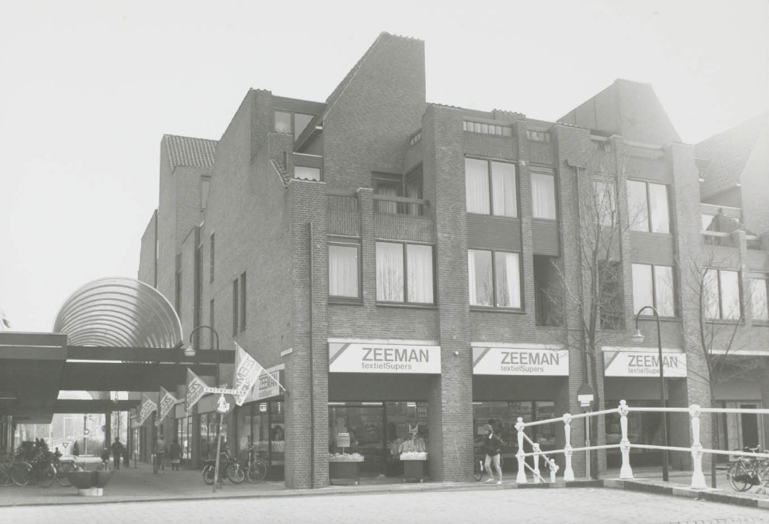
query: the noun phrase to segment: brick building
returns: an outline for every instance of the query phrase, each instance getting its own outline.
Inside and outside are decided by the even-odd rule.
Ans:
[[[241,453],[252,443],[267,448],[289,487],[322,487],[329,483],[328,453],[340,450],[339,434],[350,434],[350,450],[364,454],[363,475],[397,474],[397,447],[405,441],[425,441],[432,480],[463,480],[471,475],[475,435],[490,418],[510,445],[504,449],[506,469],[515,468],[515,421],[544,419],[580,411],[575,391],[588,380],[598,386],[599,406],[614,407],[623,398],[633,405],[659,406],[655,323],[640,322],[646,338],[642,347],[629,342],[638,309],[651,304],[661,313],[669,405],[710,404],[705,358],[698,346],[697,298],[687,284],[683,255],[717,247],[731,263],[719,268],[719,322],[734,325],[729,290],[735,274],[743,357],[760,366],[769,354],[766,298],[767,242],[742,227],[717,235],[703,226],[699,181],[717,161],[699,157],[700,146],[683,144],[650,86],[621,79],[556,122],[537,121],[517,112],[470,110],[425,102],[424,42],[382,33],[324,103],[281,97],[264,90],[250,90],[219,141],[165,135],[161,144],[160,203],[142,239],[139,278],[160,290],[176,307],[186,333],[203,324],[215,328],[221,350],[232,350],[236,341],[285,384],[287,396],[263,380],[245,405],[226,418],[229,444]],[[585,195],[595,195],[599,188],[608,197],[595,216],[617,232],[602,268],[611,267],[618,277],[600,287],[613,301],[600,309],[594,362],[580,348],[581,318],[568,301],[573,289],[588,289],[592,278],[584,266]],[[205,398],[189,416],[180,409],[161,431],[179,435],[193,464],[206,453],[212,437],[213,407]],[[746,405],[769,406],[767,377],[754,369],[716,388],[716,399]],[[769,432],[758,420],[719,420],[727,441],[765,439]],[[660,443],[660,418],[636,414],[630,420],[633,442]],[[563,448],[562,424],[539,426],[534,436],[544,449]],[[671,445],[689,446],[688,416],[673,415],[670,427]],[[620,438],[617,417],[600,422],[598,442]],[[756,141],[754,163],[766,173],[766,142]],[[216,344],[210,330],[201,330],[194,345],[205,349]],[[660,455],[639,451],[633,463],[657,463]],[[600,453],[600,468],[617,464],[619,453]],[[575,453],[575,474],[585,474],[584,456]],[[572,442],[584,442],[584,427],[574,424]],[[687,467],[688,455],[674,454],[673,467]],[[710,445],[710,428],[704,424],[703,444]],[[222,368],[222,382],[229,380],[233,370]]]

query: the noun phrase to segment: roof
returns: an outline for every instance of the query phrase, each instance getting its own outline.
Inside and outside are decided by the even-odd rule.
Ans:
[[[767,126],[769,113],[765,113],[699,143],[695,147],[695,154],[697,158],[706,160],[710,163],[704,174],[704,181],[701,188],[702,197],[707,197],[732,187],[739,182],[747,162],[757,143],[758,138],[763,128]]]
[[[171,135],[164,135],[163,139],[167,150],[172,171],[177,166],[195,167],[209,169],[213,168],[217,141],[212,140]]]

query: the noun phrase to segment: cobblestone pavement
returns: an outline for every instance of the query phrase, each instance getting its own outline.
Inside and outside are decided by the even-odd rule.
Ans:
[[[83,524],[160,523],[209,524],[238,522],[301,523],[305,522],[370,524],[435,522],[442,523],[492,522],[538,523],[642,523],[655,524],[678,523],[769,523],[769,511],[765,510],[641,493],[596,488],[517,490],[502,489],[486,485],[486,489],[452,492],[424,492],[315,496],[250,498],[78,505],[12,507],[0,508],[0,521],[39,524],[54,522],[58,524]]]

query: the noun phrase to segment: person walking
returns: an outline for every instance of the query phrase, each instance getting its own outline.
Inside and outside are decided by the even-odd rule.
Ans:
[[[489,477],[486,482],[494,482],[494,476],[491,469],[492,463],[498,474],[498,479],[496,482],[498,485],[502,483],[502,472],[500,463],[501,455],[501,447],[502,441],[493,431],[493,426],[490,424],[486,424],[487,435],[484,441],[485,461],[484,463],[485,469]]]
[[[179,471],[179,468],[181,456],[181,449],[177,437],[174,437],[169,449],[169,456],[172,470]]]
[[[165,463],[164,463],[166,451],[166,445],[164,437],[162,435],[158,437],[157,444],[156,456],[157,464],[156,469],[164,469]]]
[[[124,450],[124,445],[120,442],[119,437],[115,437],[115,439],[111,446],[114,467],[115,471],[120,469],[120,458],[122,457]]]

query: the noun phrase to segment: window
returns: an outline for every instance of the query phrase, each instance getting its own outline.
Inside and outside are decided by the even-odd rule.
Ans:
[[[307,180],[311,180],[320,181],[321,177],[321,172],[320,168],[312,167],[298,166],[294,166],[294,178],[298,179]]]
[[[510,137],[512,136],[512,128],[507,126],[467,121],[463,121],[463,129],[464,131]]]
[[[555,178],[553,174],[538,172],[531,172],[532,196],[533,218],[550,219],[556,220],[555,182]]]
[[[246,303],[246,292],[247,288],[246,281],[246,272],[242,272],[240,279],[240,331],[244,331],[246,328],[246,310],[247,312]]]
[[[468,254],[468,265],[470,305],[477,306],[508,308],[521,308],[521,283],[519,253],[498,252],[469,249]]]
[[[599,316],[601,329],[624,329],[624,305],[622,269],[621,263],[614,261],[600,261],[598,267],[599,301]]]
[[[654,266],[646,264],[632,264],[633,296],[634,313],[637,314],[644,306],[653,306],[661,317],[675,317],[675,309],[673,268],[669,266]],[[646,310],[642,316],[653,316],[653,312]]]
[[[177,313],[181,318],[182,283],[181,254],[177,254],[176,257],[175,285],[175,308]]]
[[[627,184],[628,190],[628,208],[630,226],[631,230],[660,233],[670,233],[669,203],[666,185],[629,180]]]
[[[359,265],[359,245],[349,245],[329,244],[328,250],[329,266],[329,297],[360,298]]]
[[[210,177],[206,176],[201,177],[201,210],[205,210],[207,206],[207,202],[209,194],[210,188]]]
[[[282,133],[290,134],[292,132],[291,121],[291,113],[282,111],[275,111],[275,132]]]
[[[500,216],[517,217],[517,189],[515,165],[508,163],[470,158],[465,158],[466,172],[466,186],[467,212],[472,213]]]
[[[533,255],[533,274],[535,289],[535,321],[537,326],[559,326],[563,324],[563,296],[564,290],[559,271],[559,260],[555,257],[540,255]]]
[[[213,349],[214,347],[214,339],[215,335],[212,330],[216,328],[215,327],[215,300],[211,298],[210,302],[209,319],[209,326],[213,329],[209,330],[209,339],[210,343],[209,347]]]
[[[210,237],[210,282],[214,282],[215,266],[215,233],[212,233]]]
[[[292,134],[294,135],[294,140],[298,138],[313,118],[314,116],[309,114],[295,113],[284,111],[275,111],[275,132],[281,133]]]
[[[238,279],[233,280],[232,293],[233,293],[232,308],[232,335],[236,336],[238,332],[238,319],[239,321],[238,312],[239,300],[238,296],[239,292]]]
[[[750,286],[752,306],[752,318],[758,320],[769,320],[769,302],[767,296],[767,278],[763,276],[759,277],[751,277],[750,282]]]
[[[376,242],[376,264],[377,300],[384,302],[400,302],[430,304],[434,303],[433,282],[433,246],[412,244],[383,242]]]
[[[550,141],[550,134],[547,132],[542,132],[527,130],[526,133],[529,140],[533,141],[549,143]]]
[[[741,315],[741,308],[739,284],[739,273],[735,271],[710,269],[705,272],[703,283],[702,298],[705,318],[712,319],[739,319]]]
[[[593,195],[594,201],[592,211],[598,215],[598,220],[602,226],[611,227],[617,225],[617,219],[615,191],[615,183],[608,181],[593,181]]]

